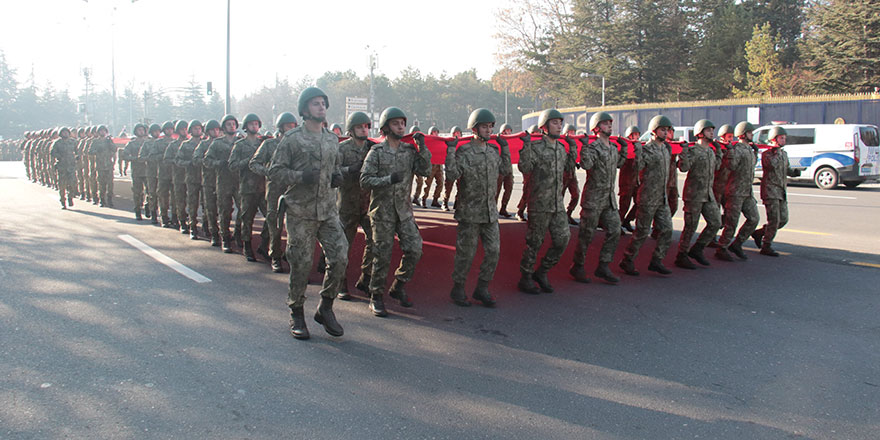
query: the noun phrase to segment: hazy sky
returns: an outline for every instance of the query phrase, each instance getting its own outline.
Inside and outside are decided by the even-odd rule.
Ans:
[[[231,88],[233,96],[240,97],[275,81],[276,76],[294,81],[308,74],[314,79],[326,71],[354,69],[360,76],[368,74],[368,44],[378,55],[378,71],[392,78],[410,64],[425,73],[455,73],[475,67],[480,77],[488,80],[495,69],[495,14],[509,3],[505,0],[389,1],[366,1],[232,0]],[[110,90],[112,53],[115,40],[116,93],[120,94],[128,84],[141,91],[147,82],[164,88],[185,87],[192,78],[202,84],[210,80],[221,94],[225,92],[226,0],[36,0],[3,0],[3,22],[0,26],[0,47],[21,83],[27,81],[32,67],[38,86],[50,80],[56,88],[68,88],[75,97],[84,89],[83,67],[92,70],[92,83],[99,89]]]

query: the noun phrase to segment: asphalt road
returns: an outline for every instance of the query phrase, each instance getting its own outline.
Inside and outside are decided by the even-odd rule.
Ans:
[[[365,301],[337,302],[337,314],[346,334],[334,339],[309,319],[312,340],[296,341],[287,333],[286,275],[272,274],[266,263],[247,263],[240,254],[227,254],[173,231],[134,221],[125,180],[116,180],[116,210],[77,201],[72,210],[61,211],[55,192],[26,180],[20,163],[0,162],[0,411],[0,439],[81,438],[186,438],[469,439],[473,438],[608,439],[876,439],[880,430],[880,253],[880,185],[869,185],[853,190],[823,191],[805,186],[790,187],[791,223],[777,235],[781,258],[760,257],[749,242],[747,262],[727,263],[712,259],[712,267],[660,276],[643,271],[640,277],[625,277],[619,285],[573,283],[566,274],[574,243],[550,275],[557,292],[530,297],[514,290],[525,229],[523,222],[502,221],[502,260],[491,289],[500,301],[497,309],[455,307],[448,299],[455,223],[449,212],[417,210],[426,250],[409,290],[417,305],[409,310],[390,304],[390,318],[371,317]],[[140,242],[194,272],[176,271],[131,244]],[[315,308],[319,277],[313,274],[306,308]],[[653,244],[650,239],[636,263],[644,270]],[[594,264],[599,245],[593,245],[587,263]],[[475,269],[467,288],[474,289]]]

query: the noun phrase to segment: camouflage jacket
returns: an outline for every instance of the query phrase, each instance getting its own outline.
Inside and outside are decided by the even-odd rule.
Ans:
[[[108,170],[112,170],[116,156],[117,150],[116,146],[110,137],[94,139],[88,148],[88,154],[94,157],[96,169],[104,171]]]
[[[273,181],[269,176],[269,166],[283,135],[265,139],[247,165],[251,171],[266,178],[266,184],[267,194],[279,195],[287,188],[282,185]]]
[[[212,188],[216,186],[216,170],[204,164],[205,156],[209,147],[213,140],[212,138],[206,137],[200,141],[198,145],[193,152],[192,161],[193,159],[193,164],[201,169],[201,183],[203,187],[210,187]]]
[[[757,155],[753,148],[746,142],[740,141],[726,150],[723,167],[729,171],[724,193],[726,198],[749,198],[753,197],[753,191],[752,187],[755,176],[755,168],[757,159]]]
[[[366,141],[359,147],[353,138],[348,139],[339,144],[339,150],[343,179],[339,189],[337,204],[340,216],[354,216],[366,214],[369,208],[371,191],[360,186],[360,172],[365,158],[370,148]]]
[[[651,140],[637,151],[636,162],[636,167],[639,171],[639,187],[636,200],[639,205],[646,206],[657,206],[667,204],[667,190],[670,173],[671,153],[666,143],[661,141]]]
[[[623,166],[626,160],[627,154],[626,149],[619,152],[616,145],[598,138],[580,150],[580,168],[587,170],[587,177],[583,187],[581,205],[583,209],[592,209],[596,210],[610,207],[614,209],[618,209],[617,201],[614,190],[615,178],[617,169]]]
[[[163,148],[160,153],[156,144],[161,138],[150,138],[142,145],[138,155],[138,158],[146,162],[147,178],[156,178],[158,174],[159,163],[165,150]]]
[[[165,161],[165,152],[174,140],[166,137],[162,137],[155,142],[153,148],[153,154],[155,154],[157,158],[158,170],[157,175],[160,180],[172,180],[173,176],[173,163]]]
[[[210,144],[205,154],[203,163],[206,168],[212,168],[216,174],[216,185],[217,191],[221,193],[234,192],[238,190],[238,174],[231,171],[228,166],[229,157],[234,144],[234,140],[228,140],[224,135],[213,140]]]
[[[365,158],[360,175],[360,183],[362,188],[372,190],[369,210],[369,214],[372,221],[394,222],[398,220],[407,220],[413,218],[412,202],[412,191],[413,175],[428,176],[431,169],[431,152],[426,148],[421,148],[417,150],[415,145],[401,142],[396,152],[384,141],[371,147]],[[391,184],[391,175],[394,171],[402,174],[402,181],[395,184]]]
[[[277,147],[269,168],[269,176],[271,180],[288,187],[282,197],[285,202],[288,215],[309,220],[324,221],[339,217],[336,206],[337,190],[331,186],[332,176],[339,171],[338,137],[330,131],[323,127],[319,133],[309,132],[303,125],[286,132]],[[312,170],[318,170],[317,180],[309,183],[303,182],[303,173]]]
[[[687,172],[687,176],[683,190],[682,199],[686,202],[716,202],[713,189],[715,172],[721,165],[718,155],[721,151],[716,152],[711,145],[702,146],[699,142],[685,148],[679,158],[678,167],[682,172]]]
[[[787,178],[790,174],[789,165],[789,159],[787,154],[782,147],[768,149],[763,152],[761,159],[763,174],[760,187],[760,195],[762,200],[787,200]]]
[[[241,194],[265,193],[265,177],[250,170],[249,163],[257,151],[260,144],[259,137],[252,141],[245,137],[235,142],[230,154],[228,161],[228,166],[232,172],[237,172],[239,176],[239,190]]]
[[[171,141],[168,145],[163,155],[163,164],[170,167],[172,178],[175,184],[183,184],[185,181],[185,169],[177,165],[176,160],[180,145],[186,140],[179,137]]]
[[[50,154],[53,160],[53,165],[57,173],[73,174],[75,172],[76,162],[75,156],[76,142],[69,138],[67,139],[58,139],[53,142],[50,148]]]
[[[202,138],[192,137],[180,144],[174,162],[176,166],[184,170],[185,175],[184,182],[189,185],[201,184],[201,166],[194,161],[194,152],[197,146],[201,143]]]
[[[136,138],[129,141],[122,151],[122,155],[123,159],[129,161],[131,164],[131,173],[132,177],[146,177],[146,162],[138,157],[139,151],[146,141],[146,138]]]
[[[719,149],[716,153],[716,158],[719,162],[719,166],[715,173],[713,184],[713,191],[717,194],[723,195],[730,173],[726,165],[726,162],[724,158],[728,149],[733,147],[733,145],[720,141],[716,141],[716,144]]]
[[[528,143],[521,149],[518,169],[524,174],[532,174],[529,181],[528,206],[528,212],[565,212],[562,187],[564,171],[574,166],[574,157],[568,153],[562,143],[545,135],[541,140]]]
[[[498,222],[498,213],[496,195],[499,175],[508,175],[511,171],[511,158],[508,148],[502,148],[500,152],[495,146],[481,141],[474,140],[461,146],[456,150],[448,149],[446,160],[445,178],[449,181],[460,180],[455,209],[454,218],[460,222],[477,223],[485,223]]]

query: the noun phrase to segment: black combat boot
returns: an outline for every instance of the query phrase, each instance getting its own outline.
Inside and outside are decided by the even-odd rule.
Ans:
[[[547,293],[552,293],[554,290],[547,277],[547,270],[540,267],[537,271],[532,274],[532,278],[539,286],[541,291]]]
[[[464,283],[454,283],[454,284],[450,293],[450,296],[453,302],[458,306],[467,307],[471,305],[467,298],[464,288]]]
[[[144,216],[149,219],[150,217],[151,219],[151,213],[148,206],[146,204],[143,209],[144,213]]]
[[[383,294],[379,293],[371,295],[370,299],[369,308],[374,315],[378,317],[386,317],[388,314],[384,304]]]
[[[137,221],[142,221],[143,219],[140,208],[139,210],[137,207],[134,211],[135,213],[135,217]]]
[[[619,267],[627,274],[633,276],[639,276],[639,271],[635,269],[634,263],[632,257],[625,256],[621,262],[619,263]]]
[[[334,313],[332,309],[334,298],[330,298],[322,296],[314,317],[315,321],[323,325],[326,332],[332,336],[341,337],[344,332],[342,327],[337,321]]]
[[[761,256],[762,255],[774,257],[778,257],[780,255],[777,251],[773,250],[770,244],[765,242],[760,251]]]
[[[158,226],[159,225],[159,221],[156,214],[156,211],[152,210],[150,211],[151,215],[151,223]]]
[[[687,255],[692,258],[698,263],[704,266],[710,266],[709,260],[705,258],[703,251],[704,251],[704,247],[697,245],[693,245],[690,249]]]
[[[396,277],[389,290],[389,296],[392,298],[397,299],[402,307],[408,308],[413,306],[412,302],[409,298],[405,290],[405,282],[398,280]]]
[[[518,283],[517,287],[521,292],[535,295],[539,294],[539,290],[532,279],[532,274],[525,271],[521,271],[521,277]]]
[[[575,281],[582,283],[591,283],[590,279],[586,275],[584,268],[582,264],[573,264],[569,271],[570,275],[572,276]]]
[[[496,299],[492,296],[488,290],[488,286],[489,282],[487,281],[478,280],[477,285],[472,295],[474,300],[481,302],[483,306],[488,307],[494,307],[496,304]]]
[[[753,239],[757,247],[760,249],[762,248],[764,232],[763,226],[762,228],[757,229],[753,232],[751,236]]]
[[[450,209],[448,201],[444,199],[443,203],[442,208],[444,211],[450,211]]]
[[[432,199],[432,202],[430,206],[435,208],[439,208],[442,206],[438,200],[436,199]]]
[[[524,210],[518,210],[517,213],[517,218],[521,221],[527,221],[527,218],[525,213]]]
[[[243,243],[243,247],[246,259],[250,262],[256,262],[257,260],[254,253],[252,246],[252,242],[250,241],[244,241]]]
[[[190,227],[190,236],[191,240],[198,240],[199,236],[199,229],[197,223],[192,223]]]
[[[367,274],[362,273],[354,286],[359,290],[360,290],[369,297],[369,287],[371,276]]]
[[[747,255],[743,251],[741,243],[735,240],[728,246],[728,250],[742,260],[746,260],[748,259]]]
[[[214,247],[218,247],[221,245],[221,241],[219,235],[215,233],[211,235],[211,246]]]
[[[224,253],[230,253],[230,254],[234,252],[232,248],[232,237],[227,235],[223,237],[222,244],[222,248]]]
[[[723,247],[718,247],[715,252],[715,257],[720,260],[725,261],[731,262],[734,261],[728,250]]]
[[[236,244],[240,249],[243,245],[241,230],[240,225],[238,224],[237,223],[234,229],[233,238]]]
[[[311,337],[307,328],[306,321],[304,317],[304,313],[303,306],[295,307],[291,306],[290,331],[291,335],[296,339],[305,340]]]
[[[506,218],[510,218],[514,216],[508,212],[505,208],[502,208],[499,212],[499,216]]]
[[[656,272],[665,275],[673,273],[667,268],[663,265],[662,261],[658,258],[652,258],[651,262],[649,263],[648,270]]]
[[[614,284],[618,283],[621,280],[611,272],[608,262],[599,262],[598,266],[594,273],[594,275],[605,280],[607,282]]]
[[[697,267],[689,259],[687,254],[683,252],[679,252],[676,257],[674,262],[675,266],[686,269],[694,270]]]
[[[74,206],[73,197],[70,195],[68,195],[67,199],[69,208]]]
[[[271,268],[274,273],[283,273],[284,271],[281,259],[277,258],[273,258],[271,264]]]
[[[62,210],[66,210],[67,208],[67,206],[64,199],[62,197],[60,200],[61,208]]]

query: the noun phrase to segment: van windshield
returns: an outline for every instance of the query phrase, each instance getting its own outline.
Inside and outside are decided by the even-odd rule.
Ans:
[[[880,136],[878,136],[878,131],[876,127],[860,127],[860,137],[862,142],[867,146],[880,146]]]

